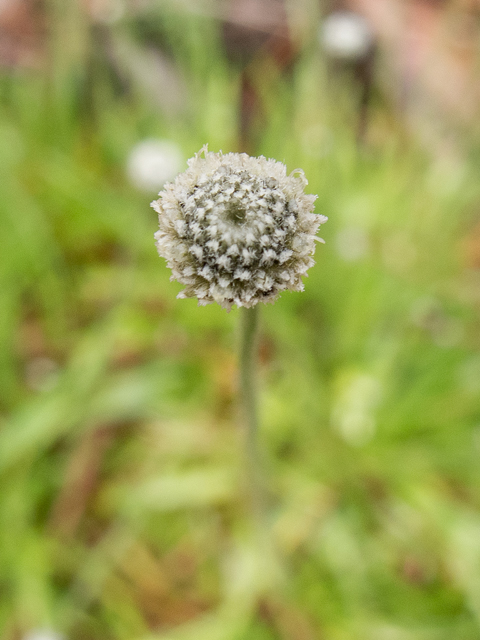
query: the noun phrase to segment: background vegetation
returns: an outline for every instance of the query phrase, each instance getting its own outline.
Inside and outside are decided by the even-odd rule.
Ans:
[[[226,57],[220,20],[175,4],[155,3],[125,14],[114,23],[91,19],[81,4],[52,1],[45,6],[45,56],[37,68],[2,68],[0,80],[0,223],[2,243],[0,254],[0,636],[15,640],[34,628],[51,628],[73,640],[364,640],[473,640],[480,637],[480,380],[479,304],[480,266],[478,146],[473,136],[456,138],[454,147],[423,147],[378,85],[373,91],[365,140],[357,142],[358,83],[348,74],[332,76],[315,39],[319,16],[312,14],[293,61],[283,72],[269,55],[257,56],[247,69],[262,110],[252,119],[252,152],[285,161],[289,170],[302,166],[317,197],[316,211],[329,217],[304,294],[285,294],[275,305],[262,308],[261,365],[261,443],[271,503],[268,555],[256,545],[245,500],[244,464],[235,419],[237,313],[174,298],[179,290],[154,248],[155,214],[148,206],[155,194],[142,193],[126,178],[125,167],[131,148],[146,137],[174,140],[187,158],[207,142],[211,150],[237,151],[243,64]],[[155,57],[160,49],[170,75]]]

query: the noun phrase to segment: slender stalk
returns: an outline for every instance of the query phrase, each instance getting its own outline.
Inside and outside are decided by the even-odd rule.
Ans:
[[[258,305],[248,309],[241,307],[240,376],[240,412],[245,441],[245,450],[250,496],[251,506],[257,524],[261,524],[265,518],[266,504],[261,463],[258,444],[258,426],[256,366],[257,352],[257,340],[259,313]]]

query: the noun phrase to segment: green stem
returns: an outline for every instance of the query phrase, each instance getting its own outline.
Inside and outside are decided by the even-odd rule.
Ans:
[[[264,492],[261,461],[259,452],[258,441],[257,384],[256,376],[257,340],[259,312],[258,305],[248,309],[241,307],[240,378],[240,406],[242,425],[244,429],[245,449],[250,497],[253,514],[259,525],[264,521],[266,504]]]

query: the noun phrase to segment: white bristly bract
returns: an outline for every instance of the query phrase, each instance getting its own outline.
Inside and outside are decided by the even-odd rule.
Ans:
[[[173,278],[186,286],[178,298],[196,297],[200,305],[216,302],[229,311],[234,304],[240,307],[251,307],[260,302],[273,302],[283,290],[303,291],[302,277],[314,263],[315,240],[323,242],[315,233],[327,217],[313,213],[315,195],[306,195],[304,191],[307,181],[302,170],[297,170],[287,176],[285,164],[263,157],[251,157],[246,154],[209,152],[206,146],[188,162],[188,169],[165,187],[151,206],[159,213],[159,231],[154,235],[159,255],[166,259]]]

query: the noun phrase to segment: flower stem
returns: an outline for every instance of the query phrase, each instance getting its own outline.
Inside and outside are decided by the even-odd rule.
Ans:
[[[259,304],[252,307],[240,309],[241,319],[240,366],[240,411],[245,440],[245,450],[250,496],[250,503],[257,525],[262,526],[265,519],[266,503],[258,441],[257,383],[256,376],[257,338],[259,319]]]

